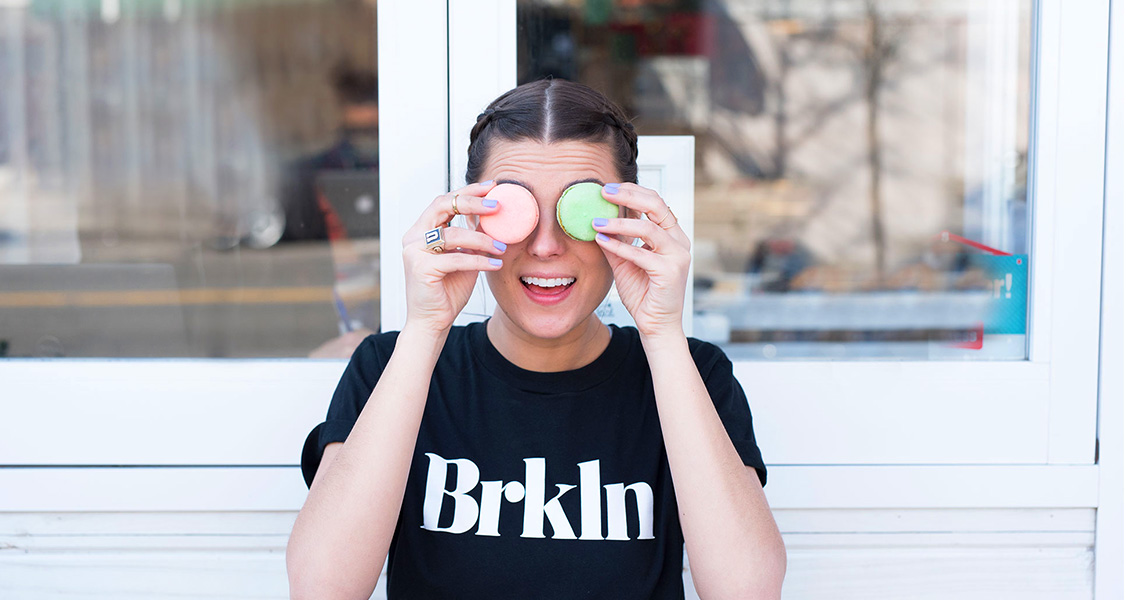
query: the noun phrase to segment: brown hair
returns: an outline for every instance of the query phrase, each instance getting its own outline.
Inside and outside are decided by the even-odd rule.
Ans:
[[[470,134],[466,182],[479,181],[494,140],[532,140],[548,143],[559,141],[588,141],[607,144],[615,158],[615,167],[624,182],[637,182],[637,134],[621,108],[599,92],[585,85],[561,79],[544,79],[521,85],[495,99],[479,117]]]

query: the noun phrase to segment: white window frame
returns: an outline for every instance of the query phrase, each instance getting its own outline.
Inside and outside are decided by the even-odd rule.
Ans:
[[[1075,3],[1041,0],[1035,12],[1031,181],[1033,237],[1029,360],[1010,362],[851,362],[737,363],[736,372],[750,396],[759,438],[771,468],[770,500],[773,507],[1096,507],[1099,475],[1094,464],[1109,0]],[[96,510],[127,505],[142,510],[298,508],[305,494],[296,467],[303,437],[322,417],[345,362],[308,360],[11,360],[0,364],[0,510]],[[402,295],[401,225],[447,187],[456,168],[453,138],[466,139],[448,124],[474,117],[484,103],[515,83],[515,1],[380,0],[378,7],[381,125],[382,319],[390,324],[405,318],[405,306],[388,301]],[[220,485],[221,497],[198,490]]]

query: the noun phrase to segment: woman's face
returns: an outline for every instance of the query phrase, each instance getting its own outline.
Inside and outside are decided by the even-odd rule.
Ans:
[[[524,141],[495,141],[484,167],[482,179],[522,185],[536,198],[540,213],[537,227],[525,240],[508,246],[503,255],[504,267],[487,275],[490,288],[504,317],[521,330],[537,338],[559,338],[587,322],[610,288],[613,277],[608,263],[597,243],[574,240],[563,232],[556,219],[556,203],[565,189],[578,182],[592,181],[601,184],[620,181],[608,146],[588,142],[570,141],[547,143]]]

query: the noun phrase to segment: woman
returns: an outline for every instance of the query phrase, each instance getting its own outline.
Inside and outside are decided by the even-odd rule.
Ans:
[[[686,544],[695,586],[701,597],[778,598],[785,569],[785,550],[762,491],[766,473],[755,441],[747,402],[725,356],[713,345],[686,339],[681,325],[690,243],[661,197],[636,183],[636,135],[619,108],[591,88],[557,79],[524,84],[493,101],[471,132],[467,181],[482,181],[436,198],[402,239],[409,312],[403,331],[368,337],[353,356],[330,405],[328,419],[310,434],[301,463],[311,492],[295,523],[286,556],[293,598],[368,598],[387,555],[389,598],[682,598],[682,554]],[[524,241],[506,246],[475,229],[444,228],[445,245],[463,252],[428,252],[425,233],[461,214],[480,217],[500,209],[486,194],[498,183],[517,183],[532,192],[541,211],[538,226]],[[641,218],[596,219],[597,241],[583,243],[565,235],[555,219],[555,203],[565,188],[581,180],[604,184],[603,197]],[[487,323],[450,327],[471,294],[478,271],[485,271],[498,308]],[[605,327],[593,313],[614,283],[637,328]]]

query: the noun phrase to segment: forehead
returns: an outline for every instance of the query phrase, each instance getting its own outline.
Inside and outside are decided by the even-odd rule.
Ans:
[[[483,178],[521,183],[536,195],[561,193],[564,188],[575,182],[586,180],[607,183],[619,181],[612,153],[607,145],[598,143],[577,141],[543,142],[528,140],[515,141],[497,140],[491,148],[483,169]]]

